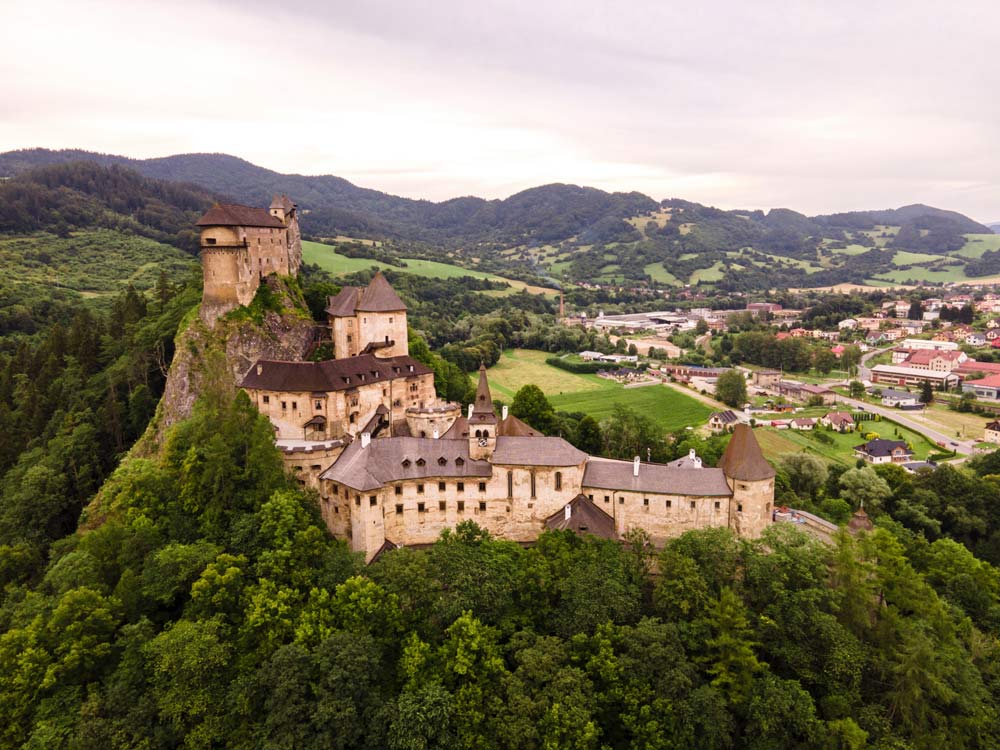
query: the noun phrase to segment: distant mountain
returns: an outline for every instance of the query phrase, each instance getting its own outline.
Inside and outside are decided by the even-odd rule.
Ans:
[[[125,172],[132,170],[148,179],[186,184],[184,188],[253,205],[266,204],[276,191],[290,195],[301,207],[303,232],[312,237],[350,236],[383,239],[408,256],[440,258],[478,269],[574,281],[634,282],[640,284],[709,284],[729,290],[768,288],[775,285],[808,286],[877,280],[939,282],[962,280],[970,257],[955,254],[972,241],[965,236],[992,233],[992,229],[956,212],[918,204],[898,208],[809,216],[782,207],[766,211],[726,211],[679,199],[657,201],[640,193],[610,193],[592,188],[557,183],[529,189],[502,200],[462,197],[440,202],[408,199],[357,186],[337,176],[284,175],[226,154],[187,154],[145,160],[73,150],[31,149],[0,154],[0,176],[13,177],[12,182],[63,163],[86,161]],[[968,269],[979,276],[1000,272],[1000,262],[991,255]]]
[[[994,233],[1000,234],[1000,222],[992,222],[985,225],[990,228]]]

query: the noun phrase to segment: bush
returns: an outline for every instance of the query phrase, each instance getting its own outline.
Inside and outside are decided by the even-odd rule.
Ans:
[[[591,362],[577,362],[571,361],[558,357],[550,357],[546,359],[546,364],[577,374],[595,374],[600,371],[608,369],[609,363]]]

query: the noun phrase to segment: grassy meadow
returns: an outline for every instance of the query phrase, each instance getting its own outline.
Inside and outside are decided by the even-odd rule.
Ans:
[[[338,254],[332,246],[316,242],[302,241],[304,262],[317,265],[332,275],[337,276],[347,275],[374,267],[426,277],[443,279],[469,277],[505,283],[511,285],[511,293],[524,289],[533,294],[557,294],[555,289],[531,285],[519,280],[510,279],[493,274],[469,269],[446,263],[421,259],[403,259],[407,265],[403,267],[394,266],[368,258],[353,258]]]
[[[490,384],[494,397],[510,403],[518,389],[528,384],[535,384],[543,391],[557,411],[582,412],[600,420],[610,415],[615,404],[620,403],[648,416],[668,432],[688,426],[699,426],[705,423],[713,409],[698,401],[675,390],[657,385],[635,388],[626,388],[621,384],[589,374],[575,374],[544,363],[551,354],[534,350],[515,349],[505,351],[498,363],[489,370]]]

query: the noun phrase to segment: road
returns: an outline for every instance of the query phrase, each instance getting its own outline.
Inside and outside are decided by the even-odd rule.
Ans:
[[[882,353],[890,351],[895,348],[895,344],[890,346],[872,350],[863,354],[860,360],[858,368],[858,379],[863,380],[871,380],[871,370],[867,366],[868,361]]]
[[[950,450],[956,448],[951,442],[957,443],[957,449],[961,453],[972,454],[976,441],[964,440],[959,440],[952,436],[941,432],[928,424],[927,420],[918,412],[907,412],[868,403],[842,396],[838,396],[838,402],[850,405],[856,409],[861,409],[878,414],[925,436],[933,442],[942,443]]]

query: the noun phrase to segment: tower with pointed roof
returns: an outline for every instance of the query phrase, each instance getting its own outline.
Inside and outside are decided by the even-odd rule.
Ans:
[[[494,408],[488,382],[485,365],[481,363],[475,400],[471,406],[468,421],[470,456],[475,459],[490,459],[496,449],[498,421]]]
[[[370,353],[378,357],[408,356],[407,307],[380,271],[378,271],[366,287],[344,286],[338,294],[328,299],[327,314],[336,357],[341,358]]]
[[[719,463],[732,492],[729,513],[729,526],[742,536],[758,537],[772,521],[775,470],[765,459],[751,427],[745,424],[737,424],[734,428],[730,441]]]

